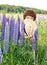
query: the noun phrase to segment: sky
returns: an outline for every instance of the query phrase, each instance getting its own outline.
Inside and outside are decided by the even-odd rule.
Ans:
[[[34,8],[40,9],[47,10],[47,0],[0,0],[0,4],[6,4],[10,5],[21,6]]]

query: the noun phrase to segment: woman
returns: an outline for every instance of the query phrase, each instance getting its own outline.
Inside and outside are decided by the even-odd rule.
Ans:
[[[36,13],[32,10],[28,10],[24,13],[23,18],[24,18],[25,30],[24,30],[27,36],[32,42],[32,50],[34,50],[35,52],[36,48],[37,39],[38,35],[37,24],[35,20],[36,20]]]

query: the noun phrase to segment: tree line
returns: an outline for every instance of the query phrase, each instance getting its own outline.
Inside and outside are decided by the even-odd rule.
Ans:
[[[29,9],[31,9],[35,11],[36,13],[41,14],[47,14],[47,11],[38,9],[26,7],[18,6],[16,6],[12,5],[14,6],[10,5],[0,5],[0,12],[4,12],[8,13],[12,12],[10,13],[19,13],[17,12],[21,13],[25,13],[23,12]]]

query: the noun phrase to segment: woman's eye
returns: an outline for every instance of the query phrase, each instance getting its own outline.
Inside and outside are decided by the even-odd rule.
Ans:
[[[31,19],[31,16],[28,16],[25,18],[30,19]]]

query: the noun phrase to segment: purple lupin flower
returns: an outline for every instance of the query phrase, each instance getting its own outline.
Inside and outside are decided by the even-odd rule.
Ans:
[[[32,45],[32,50],[35,51],[36,51],[36,43],[33,42]]]
[[[35,52],[36,48],[36,44],[38,40],[38,29],[36,29],[36,32],[35,30],[34,35],[32,41],[32,48]]]
[[[0,34],[0,63],[2,63],[2,55],[1,44],[1,33]],[[0,31],[1,32],[1,29]]]
[[[20,24],[20,35],[19,40],[19,44],[22,45],[24,44],[24,28],[25,26],[23,20]]]
[[[34,33],[34,35],[32,41],[32,48],[35,52],[36,48],[36,43],[38,40],[38,31],[40,24],[40,16],[38,19],[38,23],[37,27],[38,27]]]
[[[36,29],[36,32],[35,30],[34,35],[32,41],[32,49],[33,53],[34,65],[35,63],[35,54],[36,48],[36,44],[38,40],[38,29]]]
[[[15,45],[16,43],[16,31],[17,33],[16,28],[17,28],[16,25],[16,21],[14,25],[14,30],[13,35],[12,44]]]
[[[9,48],[9,26],[7,21],[6,23],[5,29],[4,40],[4,53],[7,53]]]
[[[1,44],[0,45],[0,63],[2,63],[2,55]]]
[[[20,34],[20,17],[18,15],[18,19],[16,23],[16,43],[18,43],[18,41]]]
[[[37,28],[34,34],[35,38],[35,42],[39,41],[38,40],[38,30]]]
[[[0,16],[0,25],[1,23],[1,14]]]
[[[13,36],[14,26],[14,19],[12,15],[10,22],[10,40],[12,41]]]
[[[2,22],[2,39],[4,39],[5,28],[6,22],[6,17],[7,16],[3,15]]]

